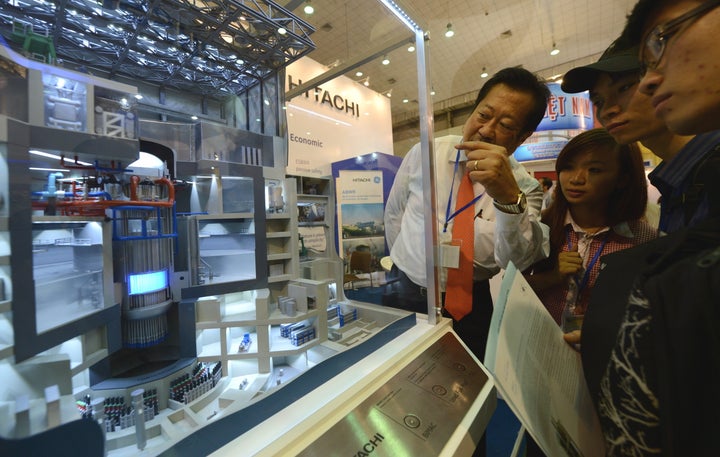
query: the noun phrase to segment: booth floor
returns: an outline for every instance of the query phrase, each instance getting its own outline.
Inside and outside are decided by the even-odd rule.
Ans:
[[[496,409],[491,419],[486,431],[487,441],[487,457],[507,457],[511,455],[520,427],[520,423],[514,414],[502,399],[498,399]],[[382,294],[385,287],[362,287],[353,290],[351,289],[345,290],[346,297],[353,300],[377,304],[381,304]],[[521,451],[518,455],[525,454]]]

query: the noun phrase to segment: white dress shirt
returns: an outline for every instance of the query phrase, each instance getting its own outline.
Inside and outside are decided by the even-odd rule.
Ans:
[[[484,193],[484,186],[474,182],[474,194],[483,196],[475,203],[474,214],[479,215],[475,218],[474,263],[474,280],[489,279],[512,261],[521,271],[549,254],[549,228],[539,221],[543,195],[540,185],[514,158],[510,157],[513,173],[520,189],[527,195],[527,210],[521,214],[509,214],[496,210],[491,197]],[[425,215],[420,145],[416,144],[407,154],[399,169],[387,201],[384,215],[385,233],[392,260],[415,284],[427,287],[424,221]],[[455,173],[455,161],[457,152],[453,147],[463,141],[461,136],[452,135],[435,139],[436,207],[439,244],[452,240],[452,220],[448,223],[447,230],[443,231],[451,186],[455,175],[453,194],[457,194],[459,184],[465,172],[464,164],[467,160],[464,151],[460,151],[460,162]],[[440,289],[444,290],[446,274],[442,267],[439,271]],[[451,203],[451,214],[455,208],[455,197]],[[431,208],[427,208],[428,216]]]

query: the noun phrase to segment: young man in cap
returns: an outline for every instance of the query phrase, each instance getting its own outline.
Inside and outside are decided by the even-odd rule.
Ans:
[[[719,428],[720,391],[715,387],[720,371],[720,339],[718,335],[720,292],[720,217],[717,181],[720,177],[719,148],[715,147],[694,164],[674,160],[665,166],[674,174],[692,170],[692,182],[706,192],[708,210],[705,220],[647,244],[603,257],[604,268],[597,280],[582,332],[582,358],[585,377],[602,425],[607,455],[718,455],[720,450],[715,434]],[[700,134],[720,128],[720,72],[717,42],[720,35],[720,1],[698,1],[640,0],[631,14],[621,40],[639,47],[642,78],[639,91],[650,97],[653,113],[665,122],[670,130],[679,134]]]
[[[639,141],[663,160],[648,176],[651,182],[662,194],[661,207],[660,230],[666,233],[672,232],[705,219],[708,213],[708,205],[706,195],[692,186],[693,169],[720,141],[720,132],[711,132],[695,136],[685,136],[672,133],[661,119],[655,116],[650,97],[637,90],[641,67],[638,58],[638,48],[615,42],[607,49],[596,63],[570,70],[563,78],[562,89],[569,94],[589,90],[598,120],[619,143],[624,144]]]

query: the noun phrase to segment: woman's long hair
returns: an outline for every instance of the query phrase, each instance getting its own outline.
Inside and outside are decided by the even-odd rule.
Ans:
[[[555,169],[559,176],[560,172],[568,167],[569,162],[579,155],[587,151],[600,149],[617,157],[619,174],[618,185],[610,195],[605,216],[605,224],[611,227],[621,222],[639,220],[645,213],[647,202],[647,185],[641,151],[636,143],[625,145],[619,145],[605,129],[598,128],[581,133],[570,140],[561,151],[556,160]],[[554,190],[552,204],[543,212],[542,221],[550,227],[550,241],[551,251],[549,259],[553,265],[557,260],[557,255],[566,241],[565,220],[569,205],[562,191],[562,186],[559,179]]]

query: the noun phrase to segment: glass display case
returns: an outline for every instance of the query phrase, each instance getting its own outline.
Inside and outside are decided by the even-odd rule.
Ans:
[[[6,205],[0,204],[0,276],[10,275],[0,299],[0,366],[13,374],[51,374],[44,380],[59,384],[63,400],[72,410],[85,395],[107,398],[125,396],[138,387],[159,392],[161,413],[149,421],[147,446],[143,453],[157,454],[192,448],[178,442],[239,411],[251,427],[264,419],[253,410],[241,411],[266,394],[274,394],[291,372],[303,372],[372,336],[379,336],[367,354],[398,334],[398,328],[384,329],[402,321],[401,331],[414,326],[416,317],[396,310],[352,305],[342,294],[341,275],[333,256],[313,270],[312,279],[299,278],[298,191],[315,206],[303,222],[325,230],[334,219],[331,193],[284,178],[288,164],[288,134],[283,94],[256,92],[278,100],[251,99],[255,106],[277,106],[280,139],[241,130],[252,124],[264,125],[262,116],[216,126],[202,121],[190,123],[193,135],[180,128],[176,161],[175,174],[165,179],[187,199],[177,202],[177,235],[157,241],[144,239],[160,236],[159,218],[144,217],[163,202],[162,215],[176,210],[159,195],[135,200],[129,192],[111,192],[101,186],[131,172],[120,167],[135,160],[139,150],[136,89],[113,81],[98,81],[92,76],[23,62],[22,69],[0,64],[0,77],[13,84],[3,86],[0,112],[19,120],[4,131],[18,136],[17,150],[4,156],[11,168],[0,186]],[[219,367],[224,378],[213,390],[173,410],[168,397],[171,382],[201,363]],[[19,391],[37,404],[32,407],[33,433],[48,428],[41,387],[32,390],[11,379],[8,396],[0,398],[0,424],[13,424],[11,396]],[[396,19],[378,4],[374,13],[398,33],[369,40],[369,55],[381,55],[415,40],[422,45],[420,32],[401,32]],[[167,339],[150,347],[128,334],[146,324],[156,324],[156,308],[171,300],[166,313]],[[106,449],[111,456],[133,451],[132,430],[106,433]],[[63,199],[75,201],[76,213],[43,211]],[[164,113],[187,101],[162,90]],[[236,107],[251,100],[246,93],[245,98],[225,105],[227,120],[243,115]],[[163,295],[150,306],[132,307],[151,295]],[[284,306],[283,297],[294,297],[303,304],[291,309]],[[367,60],[367,56],[350,55],[344,65]],[[292,397],[304,383],[287,383]],[[282,407],[292,402],[282,395],[274,402]],[[296,97],[317,87],[296,87]],[[12,188],[12,222],[6,208]],[[338,114],[360,117],[359,104],[357,110]],[[213,450],[193,451],[190,455],[209,455]],[[106,216],[118,221],[116,234]],[[427,102],[420,96],[421,114]],[[317,128],[334,129],[316,121]],[[20,287],[33,279],[33,287]],[[62,418],[76,417],[73,410]],[[244,433],[240,426],[231,433]]]
[[[34,216],[32,228],[32,252],[36,307],[36,332],[41,333],[97,312],[112,304],[112,268],[106,260],[111,256],[109,225],[102,220],[78,220],[78,218]]]
[[[9,204],[8,197],[8,183],[7,150],[6,144],[0,142],[0,356],[12,350],[13,338],[11,311],[12,283],[9,263],[11,250],[10,247],[10,233],[8,229],[8,208]]]

